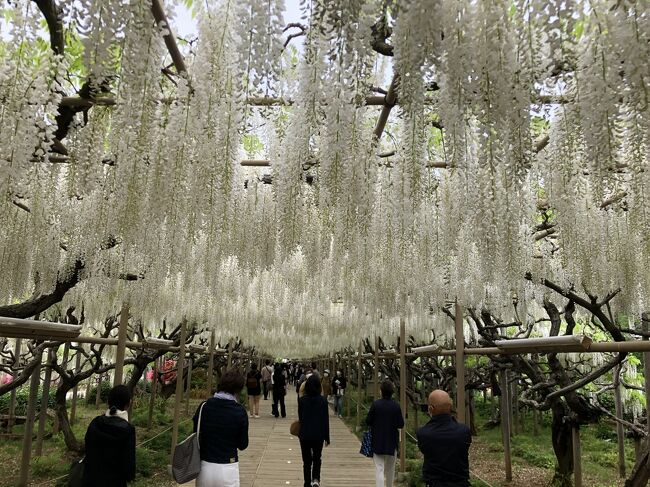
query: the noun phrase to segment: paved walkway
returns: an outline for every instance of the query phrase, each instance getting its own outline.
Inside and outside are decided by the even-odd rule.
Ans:
[[[302,465],[299,440],[289,434],[289,426],[297,417],[297,402],[295,393],[290,392],[287,398],[287,418],[276,419],[270,415],[271,400],[261,402],[260,419],[249,418],[249,447],[239,455],[240,467],[241,487],[269,487],[292,486],[299,487],[303,486]],[[359,454],[360,442],[340,419],[334,417],[330,409],[330,432],[332,444],[324,449],[321,482],[321,487],[371,487],[375,485],[373,461]],[[193,486],[194,482],[182,485]]]

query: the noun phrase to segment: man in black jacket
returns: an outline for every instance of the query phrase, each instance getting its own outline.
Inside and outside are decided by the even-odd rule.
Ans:
[[[457,422],[451,414],[452,402],[448,394],[441,390],[434,390],[428,397],[428,411],[431,417],[430,421],[417,431],[418,446],[424,456],[423,471],[423,479],[428,487],[469,487],[469,461],[468,456],[471,443],[471,434],[469,428],[465,425]]]

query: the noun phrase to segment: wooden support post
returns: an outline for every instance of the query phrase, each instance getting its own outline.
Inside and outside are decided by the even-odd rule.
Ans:
[[[582,474],[581,453],[580,428],[578,424],[573,424],[572,427],[573,460],[574,466],[574,487],[582,487]]]
[[[350,372],[351,372],[350,362],[351,358],[346,356],[345,360],[345,364],[346,370],[345,374],[347,382],[346,396],[349,396],[345,399],[346,413],[346,417],[349,417],[351,413],[351,402],[349,398],[350,394],[351,386],[351,376]]]
[[[462,309],[457,300],[455,306],[455,315],[456,359],[456,397],[457,401],[456,408],[458,421],[462,423],[466,423],[465,392],[465,373],[464,350],[464,333]]]
[[[212,394],[212,387],[214,372],[214,362],[215,340],[215,332],[216,331],[212,330],[211,334],[208,357],[207,382],[207,397],[210,397]]]
[[[232,352],[233,344],[232,338],[229,342],[228,346],[227,359],[227,370],[231,368],[232,366],[232,360],[233,356]]]
[[[644,352],[644,380],[646,400],[646,431],[650,436],[650,364],[650,352]],[[646,332],[650,332],[650,313],[648,312],[642,314],[642,330]],[[642,340],[647,342],[650,338],[643,336]]]
[[[184,359],[186,351],[187,323],[184,318],[181,325],[181,333],[179,350],[177,363],[176,384],[172,433],[170,455],[170,465],[172,460],[174,451],[178,438],[178,429],[179,417],[183,392],[183,379]]]
[[[407,408],[408,407],[406,399],[406,341],[405,320],[402,316],[400,319],[400,346],[399,350],[400,362],[400,405],[405,424],[406,424]],[[405,472],[406,468],[405,446],[406,444],[406,426],[400,430],[400,450],[399,454],[400,458],[400,472]]]
[[[56,349],[48,349],[47,356],[48,354],[47,365],[45,372],[39,414],[39,420],[37,432],[37,440],[35,450],[35,456],[41,456],[42,454],[43,441],[47,416],[47,410],[49,402],[49,394],[52,370],[51,366],[54,360]]]
[[[506,481],[512,481],[511,451],[510,442],[510,409],[508,377],[507,370],[504,369],[499,372],[500,377],[501,399],[501,418],[502,438],[504,450],[505,471]]]
[[[70,413],[69,421],[71,426],[74,424],[76,415],[77,400],[78,394],[78,384],[73,387],[72,393],[72,397]],[[81,353],[77,350],[75,354],[75,375],[80,372],[81,364]],[[83,345],[77,344],[81,347]]]
[[[31,457],[33,431],[35,415],[36,404],[38,397],[38,391],[40,379],[40,374],[42,355],[36,356],[37,364],[31,376],[28,402],[26,420],[24,427],[24,436],[22,450],[22,456],[18,486],[25,487],[29,484],[29,473]]]
[[[157,390],[158,378],[158,364],[160,359],[158,358],[154,360],[152,382],[150,388],[150,399],[149,404],[148,417],[147,428],[151,430],[153,423],[153,412],[155,404]]]
[[[11,434],[14,423],[15,414],[16,396],[17,391],[15,388],[10,391],[10,397],[8,413],[7,428],[7,432]],[[20,358],[22,343],[22,339],[18,338],[15,343],[14,354],[14,361],[13,368],[15,372],[20,365]]]
[[[618,454],[618,472],[620,478],[626,478],[625,452],[625,438],[623,425],[618,420],[616,423],[617,438]],[[616,417],[623,420],[623,409],[621,393],[620,380],[621,366],[619,363],[614,370],[614,382],[613,384],[614,388],[615,410]]]
[[[186,415],[189,415],[190,407],[191,384],[192,375],[193,361],[191,355],[188,361],[188,374],[185,401],[186,399]]]
[[[380,399],[380,377],[379,354],[379,336],[375,336],[374,359],[373,375],[374,379],[374,393],[373,395],[375,400]]]
[[[124,303],[121,309],[120,320],[118,334],[118,343],[116,353],[116,365],[114,375],[113,387],[123,383],[123,373],[126,343],[128,327],[129,309],[128,304]]]
[[[362,393],[362,384],[363,380],[362,365],[362,341],[361,341],[358,348],[357,365],[357,380],[358,384],[357,393],[356,421],[356,431],[359,431],[361,423],[361,415]]]
[[[99,408],[101,404],[101,388],[103,379],[103,375],[99,374],[98,376],[96,389],[95,404],[96,408]]]
[[[521,434],[520,433],[519,408],[518,405],[518,386],[516,381],[513,381],[511,385],[512,387],[512,405],[513,423],[514,427],[513,430],[515,435]]]

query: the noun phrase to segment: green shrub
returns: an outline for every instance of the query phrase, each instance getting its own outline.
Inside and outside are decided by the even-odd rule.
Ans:
[[[15,414],[19,416],[25,416],[29,398],[29,385],[24,385],[16,389],[16,399]],[[0,414],[8,414],[9,412],[10,398],[11,394],[9,393],[0,396]],[[55,388],[50,388],[48,400],[48,408],[54,408],[55,404]],[[37,411],[40,410],[41,399],[42,395],[42,388],[39,388],[38,395],[37,406],[36,404]]]
[[[595,437],[599,439],[606,440],[615,441],[617,440],[617,436],[615,428],[612,424],[602,420],[597,423],[591,427]]]
[[[109,394],[112,387],[111,383],[108,381],[102,381],[100,391],[100,399],[102,404],[107,404]],[[94,405],[96,400],[97,386],[92,386],[89,394],[86,398],[86,405]]]
[[[31,459],[31,471],[33,476],[39,478],[53,478],[67,473],[69,467],[68,462],[62,460],[60,455],[56,453],[51,454]]]

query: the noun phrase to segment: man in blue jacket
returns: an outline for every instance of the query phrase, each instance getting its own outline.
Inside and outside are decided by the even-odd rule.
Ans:
[[[428,487],[469,487],[469,448],[471,444],[471,434],[469,429],[466,425],[457,422],[451,414],[452,402],[448,394],[442,390],[434,390],[428,397],[428,412],[431,417],[430,421],[417,431],[418,446],[424,456],[423,471],[423,479]]]

